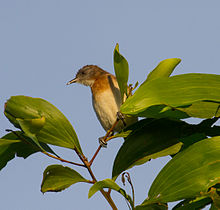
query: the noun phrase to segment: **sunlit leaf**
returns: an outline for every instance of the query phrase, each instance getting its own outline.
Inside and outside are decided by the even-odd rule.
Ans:
[[[97,182],[90,188],[88,196],[89,198],[91,197],[97,192],[104,188],[109,188],[118,192],[126,198],[124,199],[126,199],[132,204],[133,201],[132,200],[130,196],[126,194],[125,190],[121,188],[113,181],[115,180],[110,179],[107,179]]]
[[[210,188],[211,187],[220,182],[220,136],[200,141],[192,145],[183,151],[179,153],[163,168],[154,181],[149,191],[148,198],[144,202],[144,204],[156,203],[161,202],[170,202],[189,198],[202,196],[202,195],[207,193]]]
[[[33,140],[38,147],[42,150],[44,150],[40,145],[40,143],[39,143],[37,138],[36,135],[43,127],[45,123],[45,118],[43,115],[43,117],[36,119],[23,119],[25,120],[21,119],[16,118],[18,119],[16,119],[19,124],[21,128],[27,136]]]
[[[41,190],[43,193],[48,192],[58,192],[63,190],[67,188],[76,183],[81,182],[88,182],[88,180],[87,180],[80,175],[79,173],[72,169],[68,167],[65,167],[61,165],[50,165],[45,169],[41,186]]]
[[[81,148],[76,134],[73,128],[70,123],[62,113],[54,106],[48,102],[44,100],[39,98],[35,98],[24,96],[13,96],[6,102],[5,106],[5,110],[4,112],[6,116],[16,127],[20,128],[30,137],[36,142],[38,141],[59,146],[73,149],[76,148],[81,154]]]
[[[147,82],[151,80],[163,77],[169,77],[172,73],[175,68],[181,61],[181,59],[177,58],[169,58],[171,59],[166,59],[160,62],[156,68],[151,72],[149,73],[147,78],[146,81]]]
[[[148,82],[143,83],[134,94],[133,96],[129,97],[126,101],[121,107],[121,112],[124,114],[135,115],[145,117],[152,117],[156,118],[169,117],[177,118],[198,117],[203,117],[210,118],[214,116],[220,116],[220,111],[219,107],[220,103],[220,75],[204,74],[186,74],[174,76],[167,78],[161,78],[152,80]]]
[[[120,90],[122,101],[124,101],[124,97],[125,93],[127,96],[127,85],[129,73],[129,68],[127,60],[119,53],[119,46],[117,43],[114,52],[114,68],[116,76]]]

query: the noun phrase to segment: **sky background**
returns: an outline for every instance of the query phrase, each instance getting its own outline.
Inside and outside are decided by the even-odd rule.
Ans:
[[[220,0],[193,0],[178,1],[174,0],[140,0],[136,1],[128,0],[95,0],[91,1],[85,0],[78,1],[74,0],[0,0],[0,136],[6,135],[5,129],[13,127],[8,121],[3,114],[4,103],[13,95],[24,95],[46,99],[62,111],[72,124],[78,136],[85,155],[90,159],[98,146],[97,138],[105,134],[92,109],[90,88],[79,85],[65,86],[66,82],[73,78],[78,69],[87,64],[96,64],[113,74],[113,52],[116,42],[120,44],[120,52],[127,58],[130,68],[129,83],[140,83],[146,79],[148,73],[163,59],[177,57],[183,59],[173,74],[192,73],[212,73],[219,74],[220,46]],[[91,199],[87,198],[90,185],[86,184],[77,184],[60,193],[47,193],[43,195],[40,191],[40,186],[44,169],[51,164],[61,164],[39,153],[25,160],[21,158],[14,158],[0,173],[0,208],[6,210],[81,210],[94,209],[98,210],[111,209],[100,193],[95,194]],[[136,191],[136,204],[140,204],[146,197],[150,186],[157,174],[170,158],[166,157],[151,161],[144,165],[129,170]],[[108,143],[108,148],[101,151],[94,163],[93,168],[95,174],[99,180],[110,178],[114,158],[123,141],[121,138]],[[75,154],[69,150],[53,147],[62,157],[74,161],[78,160]],[[112,193],[113,198],[120,210],[128,209],[124,200],[118,193]],[[86,177],[89,177],[86,170],[74,167]],[[125,187],[129,192],[129,187]]]

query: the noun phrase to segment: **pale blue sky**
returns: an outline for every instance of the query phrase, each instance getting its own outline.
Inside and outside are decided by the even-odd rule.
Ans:
[[[128,60],[130,67],[130,83],[142,82],[159,61],[167,58],[178,57],[182,59],[174,74],[193,72],[214,73],[220,73],[219,65],[220,55],[220,0],[188,0],[182,1],[172,0],[146,0],[130,1],[114,0],[110,1],[102,0],[83,0],[79,1],[73,0],[0,0],[0,112],[0,135],[4,136],[6,128],[13,128],[3,114],[3,104],[12,95],[25,95],[44,98],[59,108],[67,117],[74,126],[86,156],[91,157],[98,145],[97,138],[103,135],[104,131],[101,127],[92,110],[90,89],[79,85],[65,86],[66,82],[73,78],[80,67],[87,64],[96,64],[108,71],[113,72],[113,61],[112,56],[115,43],[119,43],[121,52]],[[60,193],[47,193],[43,195],[40,191],[40,185],[43,171],[49,164],[61,164],[40,154],[36,154],[25,160],[17,158],[10,162],[0,173],[0,187],[1,209],[8,210],[83,210],[92,209],[101,210],[110,208],[99,192],[88,201],[87,197],[89,186],[85,184],[77,184]],[[134,168],[130,170],[133,182],[135,186],[137,204],[141,203],[147,196],[148,190],[157,173],[170,158],[166,157],[151,161],[143,166]],[[123,140],[119,139],[111,142],[105,150],[101,151],[93,166],[94,171],[98,179],[111,178],[111,169],[114,158]],[[113,193],[113,197],[120,210],[127,209],[126,205],[122,197],[118,194]],[[76,160],[75,155],[68,151],[55,148],[59,154],[68,159]],[[84,169],[79,169],[85,176],[89,177]]]

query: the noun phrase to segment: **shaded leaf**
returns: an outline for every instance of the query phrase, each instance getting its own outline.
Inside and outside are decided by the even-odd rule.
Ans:
[[[204,129],[205,134],[208,136],[214,137],[215,136],[220,136],[220,126],[212,126],[214,127]]]
[[[171,155],[173,155],[179,152],[181,149],[183,145],[182,141],[181,143],[180,141],[179,143],[175,144],[174,145],[160,151],[144,157],[139,160],[138,160],[132,164],[129,168],[133,168],[132,167],[137,165],[141,165],[152,159],[157,159],[155,158]]]
[[[67,188],[73,184],[80,182],[89,182],[89,181],[82,177],[79,173],[72,169],[68,167],[65,167],[61,165],[50,165],[45,169],[41,186],[41,190],[43,193],[48,192],[58,192],[63,190]]]
[[[218,191],[214,188],[211,188],[211,189],[208,194],[210,195],[211,199],[212,199],[215,206],[216,207],[218,208],[216,209],[220,209],[220,197],[219,192],[216,192]]]
[[[220,103],[220,75],[204,74],[198,74],[186,74],[174,76],[167,78],[161,78],[150,81],[142,84],[134,94],[133,96],[129,97],[126,101],[121,107],[121,112],[124,114],[134,115],[138,116],[159,118],[164,117],[183,118],[190,117],[204,117],[210,118],[214,116],[220,116],[220,111],[219,107]],[[208,107],[208,109],[204,109],[204,107]]]
[[[181,59],[177,58],[169,58],[171,59],[166,59],[160,62],[156,68],[148,74],[148,76],[145,82],[155,79],[163,77],[169,77],[172,73],[175,68],[181,61]]]
[[[157,204],[143,205],[144,206],[140,205],[136,206],[135,209],[136,210],[167,210],[168,208],[167,204],[164,204],[160,203],[162,204]]]
[[[193,126],[181,121],[177,121],[166,119],[145,119],[138,122],[132,126],[127,128],[132,130],[121,147],[115,159],[113,167],[112,177],[117,177],[120,173],[129,168],[135,165],[142,164],[152,158],[160,157],[166,155],[174,154],[180,150],[182,143],[180,143],[181,138],[189,136],[195,132]]]
[[[121,188],[113,181],[115,180],[110,179],[106,179],[104,180],[96,182],[91,188],[90,188],[88,196],[89,198],[91,197],[97,192],[104,188],[109,188],[118,192],[125,197],[126,200],[128,200],[132,207],[133,203],[132,205],[133,202],[130,196],[126,194],[125,190]]]
[[[207,138],[207,136],[202,132],[200,133],[195,133],[189,136],[181,138],[180,140],[183,144],[183,145],[180,151],[184,150],[190,146],[191,145],[202,140]]]
[[[6,164],[16,156],[26,158],[31,155],[37,152],[39,152],[39,148],[32,144],[31,143],[31,139],[27,138],[28,137],[23,136],[21,132],[16,132],[17,134],[22,136],[22,138],[25,138],[27,142],[28,142],[31,144],[25,143],[26,142],[20,140],[14,133],[10,133],[0,138],[0,171],[4,166],[5,168]],[[41,143],[41,147],[45,148],[43,149],[51,153],[56,154],[46,145],[47,144]]]
[[[173,159],[169,161],[167,165],[163,168],[154,181],[149,191],[148,198],[143,202],[146,204],[161,202],[170,202],[194,197],[198,197],[206,193],[210,187],[220,182],[220,154],[220,136],[200,141],[192,145],[183,151],[177,154]]]
[[[4,139],[0,139],[0,161],[1,159],[0,164],[0,170],[4,167],[5,167],[7,163],[15,157],[14,145],[20,142],[19,140],[12,140]]]
[[[118,83],[120,90],[122,101],[124,101],[124,95],[127,95],[127,85],[129,73],[129,68],[127,60],[119,53],[119,46],[117,43],[116,46],[114,50],[114,67],[115,73]]]
[[[182,201],[176,205],[176,206],[171,209],[173,210],[184,210],[197,209],[201,209],[210,204],[213,201],[208,197],[202,197],[200,198],[199,198],[192,200],[191,199]]]
[[[38,141],[59,146],[73,149],[77,148],[80,153],[82,153],[77,136],[73,128],[70,123],[62,113],[54,106],[48,102],[44,100],[39,98],[35,98],[24,96],[13,96],[6,102],[5,106],[5,110],[4,112],[6,116],[16,127],[21,128],[28,135],[37,142]]]
[[[218,209],[214,204],[213,202],[210,208],[210,210],[218,210]]]

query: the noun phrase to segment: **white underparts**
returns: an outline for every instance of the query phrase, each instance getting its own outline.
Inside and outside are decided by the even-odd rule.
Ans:
[[[95,98],[93,96],[93,106],[97,116],[101,124],[106,131],[110,129],[115,121],[116,121],[116,115],[119,110],[121,103],[120,93],[118,89],[117,88],[113,95],[113,93],[110,90],[106,90],[98,94]]]

